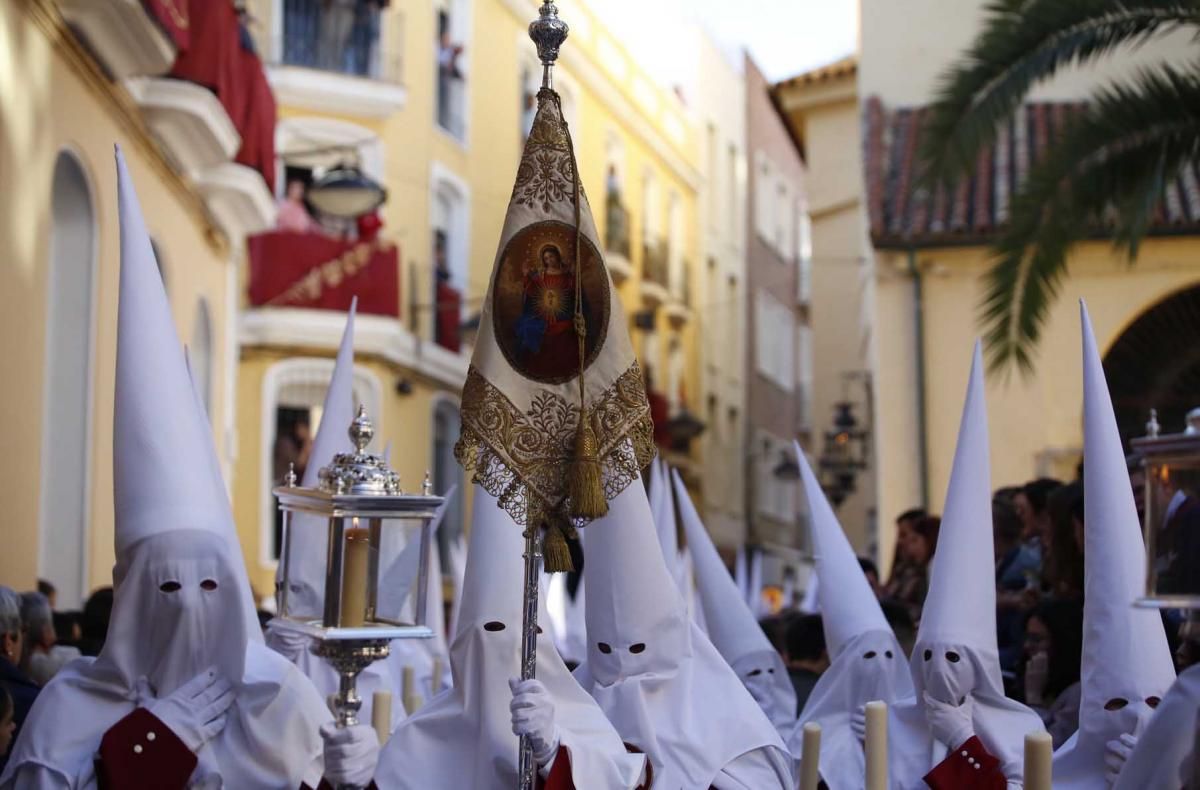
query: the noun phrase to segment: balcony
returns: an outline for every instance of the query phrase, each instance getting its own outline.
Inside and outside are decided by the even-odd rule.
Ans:
[[[279,38],[272,42],[271,82],[281,102],[308,109],[341,112],[366,117],[386,117],[403,108],[408,95],[402,84],[402,58],[385,50],[382,30],[397,27],[393,40],[403,41],[403,17],[397,9],[378,10],[365,3],[353,3],[348,6],[319,0],[281,0]]]
[[[682,260],[671,289],[671,299],[664,309],[664,313],[673,328],[680,329],[691,320],[693,312],[691,277],[690,263],[686,260]]]
[[[248,298],[251,307],[286,307],[346,311],[353,297],[358,296],[358,313],[400,318],[400,263],[398,247],[385,240],[348,241],[313,232],[272,231],[248,238],[249,268]]]
[[[668,247],[664,240],[645,241],[642,248],[642,273],[641,292],[644,301],[655,304],[662,304],[668,301],[670,295],[668,290],[669,278],[669,264]]]
[[[436,344],[456,354],[461,350],[461,329],[462,293],[447,282],[439,282],[435,290],[436,302],[435,306],[434,339]]]
[[[622,203],[618,192],[609,192],[606,199],[605,216],[606,221],[604,242],[606,263],[615,283],[619,285],[627,279],[632,272],[630,260],[631,250],[629,220],[629,213]]]
[[[64,19],[77,36],[82,39],[106,72],[116,81],[135,76],[154,76],[163,74],[169,70],[176,57],[177,49],[187,44],[188,21],[186,8],[181,14],[177,7],[158,0],[59,0],[58,4]]]

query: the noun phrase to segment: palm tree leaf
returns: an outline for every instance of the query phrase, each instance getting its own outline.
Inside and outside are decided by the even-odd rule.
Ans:
[[[1029,371],[1041,329],[1066,270],[1068,252],[1075,243],[1108,226],[1116,246],[1132,261],[1169,184],[1185,165],[1200,161],[1200,67],[1185,71],[1165,66],[1140,74],[1135,80],[1106,87],[1095,95],[1084,113],[1033,169],[1011,203],[1009,224],[995,245],[993,266],[988,275],[982,310],[991,370],[1001,370],[1013,362],[1023,371]]]
[[[920,153],[924,167],[922,176],[928,186],[951,181],[971,170],[978,152],[995,141],[998,126],[1013,113],[1034,85],[1065,67],[1089,62],[1124,44],[1140,44],[1155,36],[1181,26],[1200,27],[1200,0],[994,0],[988,7],[984,28],[959,63],[941,78],[929,115]]]

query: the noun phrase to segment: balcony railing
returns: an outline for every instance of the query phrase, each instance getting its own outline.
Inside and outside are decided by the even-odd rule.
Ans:
[[[436,344],[453,352],[459,352],[461,348],[461,326],[462,296],[459,290],[446,282],[440,282],[436,284],[435,293],[436,302],[435,306],[434,339]]]
[[[381,44],[381,23],[398,11],[380,10],[370,3],[327,2],[323,0],[282,0],[282,39],[275,48],[278,61],[282,64],[399,83],[401,75],[400,58],[384,54]]]
[[[396,246],[385,240],[347,241],[319,233],[273,231],[250,237],[247,241],[250,265],[248,295],[252,307],[298,307],[346,311],[352,299],[357,294],[359,313],[400,317],[399,252]]]
[[[609,193],[606,203],[606,216],[605,247],[608,252],[620,255],[628,259],[631,253],[629,218],[629,212],[621,202],[619,194],[615,193]]]
[[[643,279],[667,289],[669,283],[669,262],[668,247],[665,241],[661,240],[648,241],[643,244]]]

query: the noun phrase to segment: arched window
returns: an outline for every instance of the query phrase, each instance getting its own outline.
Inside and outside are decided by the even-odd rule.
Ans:
[[[207,300],[201,297],[197,303],[189,352],[192,376],[203,405],[211,421],[212,409],[213,345],[211,316]]]
[[[281,524],[272,490],[284,477],[305,443],[311,442],[319,428],[324,400],[334,369],[334,359],[301,357],[280,361],[269,368],[264,376],[260,447],[260,487],[261,495],[259,560],[262,567],[272,567],[279,557]],[[384,452],[385,434],[382,412],[382,382],[370,371],[355,367],[352,383],[355,405],[364,405],[374,425],[376,440],[370,451],[380,454]],[[302,476],[303,468],[297,468],[297,475]]]
[[[444,270],[448,275],[448,281],[464,298],[464,304],[469,293],[470,192],[466,182],[445,167],[435,162],[432,167],[431,178],[431,220],[430,237],[434,272]]]
[[[80,161],[72,153],[61,151],[55,163],[51,199],[51,231],[47,280],[46,339],[42,449],[39,574],[57,586],[60,604],[69,609],[80,604],[85,588],[90,486],[93,286],[96,257],[95,214],[87,175]]]

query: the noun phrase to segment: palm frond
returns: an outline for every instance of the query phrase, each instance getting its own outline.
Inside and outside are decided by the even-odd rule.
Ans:
[[[1132,81],[1107,87],[1094,95],[1087,110],[1031,171],[1028,179],[1012,200],[1009,224],[994,247],[994,264],[988,274],[982,309],[991,370],[998,371],[1014,363],[1025,373],[1032,367],[1034,350],[1049,309],[1066,271],[1067,256],[1073,244],[1108,225],[1116,246],[1132,261],[1169,183],[1185,165],[1200,161],[1200,66],[1185,71],[1165,66],[1144,72]]]
[[[979,152],[995,140],[998,126],[1013,113],[1033,86],[1065,67],[1090,62],[1124,44],[1140,45],[1154,36],[1182,26],[1200,27],[1200,0],[993,0],[988,9],[983,29],[959,63],[941,78],[928,120],[920,155],[924,166],[922,176],[928,185],[944,184],[969,171]]]

